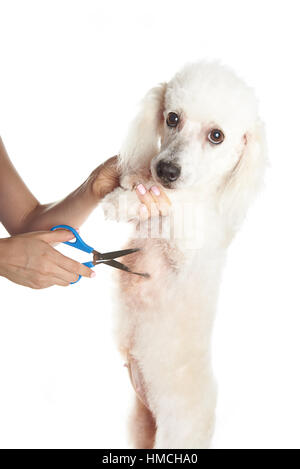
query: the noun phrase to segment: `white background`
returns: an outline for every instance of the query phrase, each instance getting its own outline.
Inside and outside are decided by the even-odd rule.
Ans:
[[[266,122],[271,166],[266,181],[266,188],[250,211],[246,222],[230,249],[222,285],[213,343],[214,369],[219,385],[216,431],[213,446],[217,448],[300,448],[300,388],[299,365],[300,350],[299,281],[299,115],[299,2],[259,0],[194,1],[190,0],[111,1],[72,0],[30,1],[0,0],[0,131],[12,160],[31,189],[42,203],[59,199],[75,188],[102,161],[117,152],[139,101],[151,86],[172,76],[185,62],[206,58],[217,58],[231,66],[254,87],[259,97],[262,118]],[[65,289],[57,287],[35,292],[0,279],[0,447],[29,448],[126,448],[126,422],[131,396],[131,386],[113,340],[113,282],[111,269],[98,267],[96,278]],[[99,207],[81,230],[86,240],[100,250],[122,248],[128,228],[105,222]],[[8,236],[1,226],[0,237]]]

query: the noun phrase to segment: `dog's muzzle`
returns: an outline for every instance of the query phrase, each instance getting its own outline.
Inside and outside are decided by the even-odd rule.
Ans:
[[[172,162],[161,160],[157,164],[156,168],[156,172],[158,177],[163,183],[167,183],[167,184],[171,183],[175,181],[179,178],[181,172],[181,168]]]

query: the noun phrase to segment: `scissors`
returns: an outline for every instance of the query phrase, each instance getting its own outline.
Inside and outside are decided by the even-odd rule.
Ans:
[[[57,229],[63,229],[71,231],[74,234],[75,240],[74,242],[66,241],[63,243],[85,252],[93,254],[93,260],[91,261],[85,262],[82,264],[90,268],[91,268],[99,264],[105,264],[124,271],[132,274],[141,276],[147,278],[150,276],[146,273],[141,273],[132,271],[129,267],[115,260],[116,258],[124,256],[140,251],[140,248],[128,249],[122,250],[105,253],[101,253],[97,251],[92,247],[86,244],[75,229],[70,226],[66,225],[58,225],[51,228],[51,232]],[[80,274],[77,281],[70,283],[75,285],[81,278]]]

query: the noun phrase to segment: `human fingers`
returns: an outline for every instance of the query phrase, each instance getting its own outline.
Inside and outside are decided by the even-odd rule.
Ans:
[[[72,240],[74,238],[74,234],[69,230],[63,229],[56,229],[58,230],[50,231],[42,231],[30,233],[27,234],[27,237],[33,237],[41,240],[49,244],[52,244],[59,243]]]
[[[69,282],[65,281],[60,278],[54,276],[44,275],[40,275],[35,278],[34,278],[26,285],[34,289],[45,289],[55,285],[63,286],[67,286],[71,283]]]
[[[157,207],[156,203],[151,193],[147,190],[143,184],[138,184],[136,187],[136,192],[139,199],[142,205],[140,209],[140,214],[142,218],[147,218],[147,217],[146,208],[147,210],[148,214],[148,218],[149,216],[154,217],[159,215],[159,211]]]
[[[58,277],[52,277],[53,286],[54,285],[62,286],[64,287],[69,286],[71,282],[65,281]]]
[[[168,214],[171,204],[170,200],[166,194],[162,189],[155,185],[150,188],[150,191],[151,195],[155,202],[159,211],[162,216],[166,216]]]
[[[52,266],[51,271],[51,273],[53,277],[60,279],[63,283],[67,283],[68,284],[73,283],[77,281],[79,277],[78,273],[71,272],[61,267],[56,263]]]
[[[54,249],[52,254],[54,257],[58,266],[74,274],[77,274],[77,278],[80,275],[89,278],[95,277],[96,273],[93,270],[86,266],[62,254]]]
[[[162,189],[157,186],[152,186],[148,192],[142,183],[136,186],[136,192],[140,201],[141,201],[142,205],[140,208],[140,215],[143,219],[146,214],[145,206],[149,216],[156,216],[160,214],[165,217],[168,214],[171,203],[167,195]]]

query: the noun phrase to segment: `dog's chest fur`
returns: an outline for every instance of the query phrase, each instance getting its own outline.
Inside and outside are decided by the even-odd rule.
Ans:
[[[122,304],[122,310],[119,317],[118,333],[120,346],[126,354],[133,348],[136,337],[145,326],[153,330],[153,335],[160,328],[164,318],[179,323],[205,321],[210,317],[215,305],[213,300],[211,305],[209,298],[215,298],[223,256],[206,246],[199,249],[186,248],[186,240],[171,240],[159,238],[133,238],[128,245],[142,250],[126,258],[126,263],[132,270],[140,272],[148,272],[151,277],[147,279],[122,272],[119,273],[119,297]],[[206,304],[206,311],[201,307]]]

